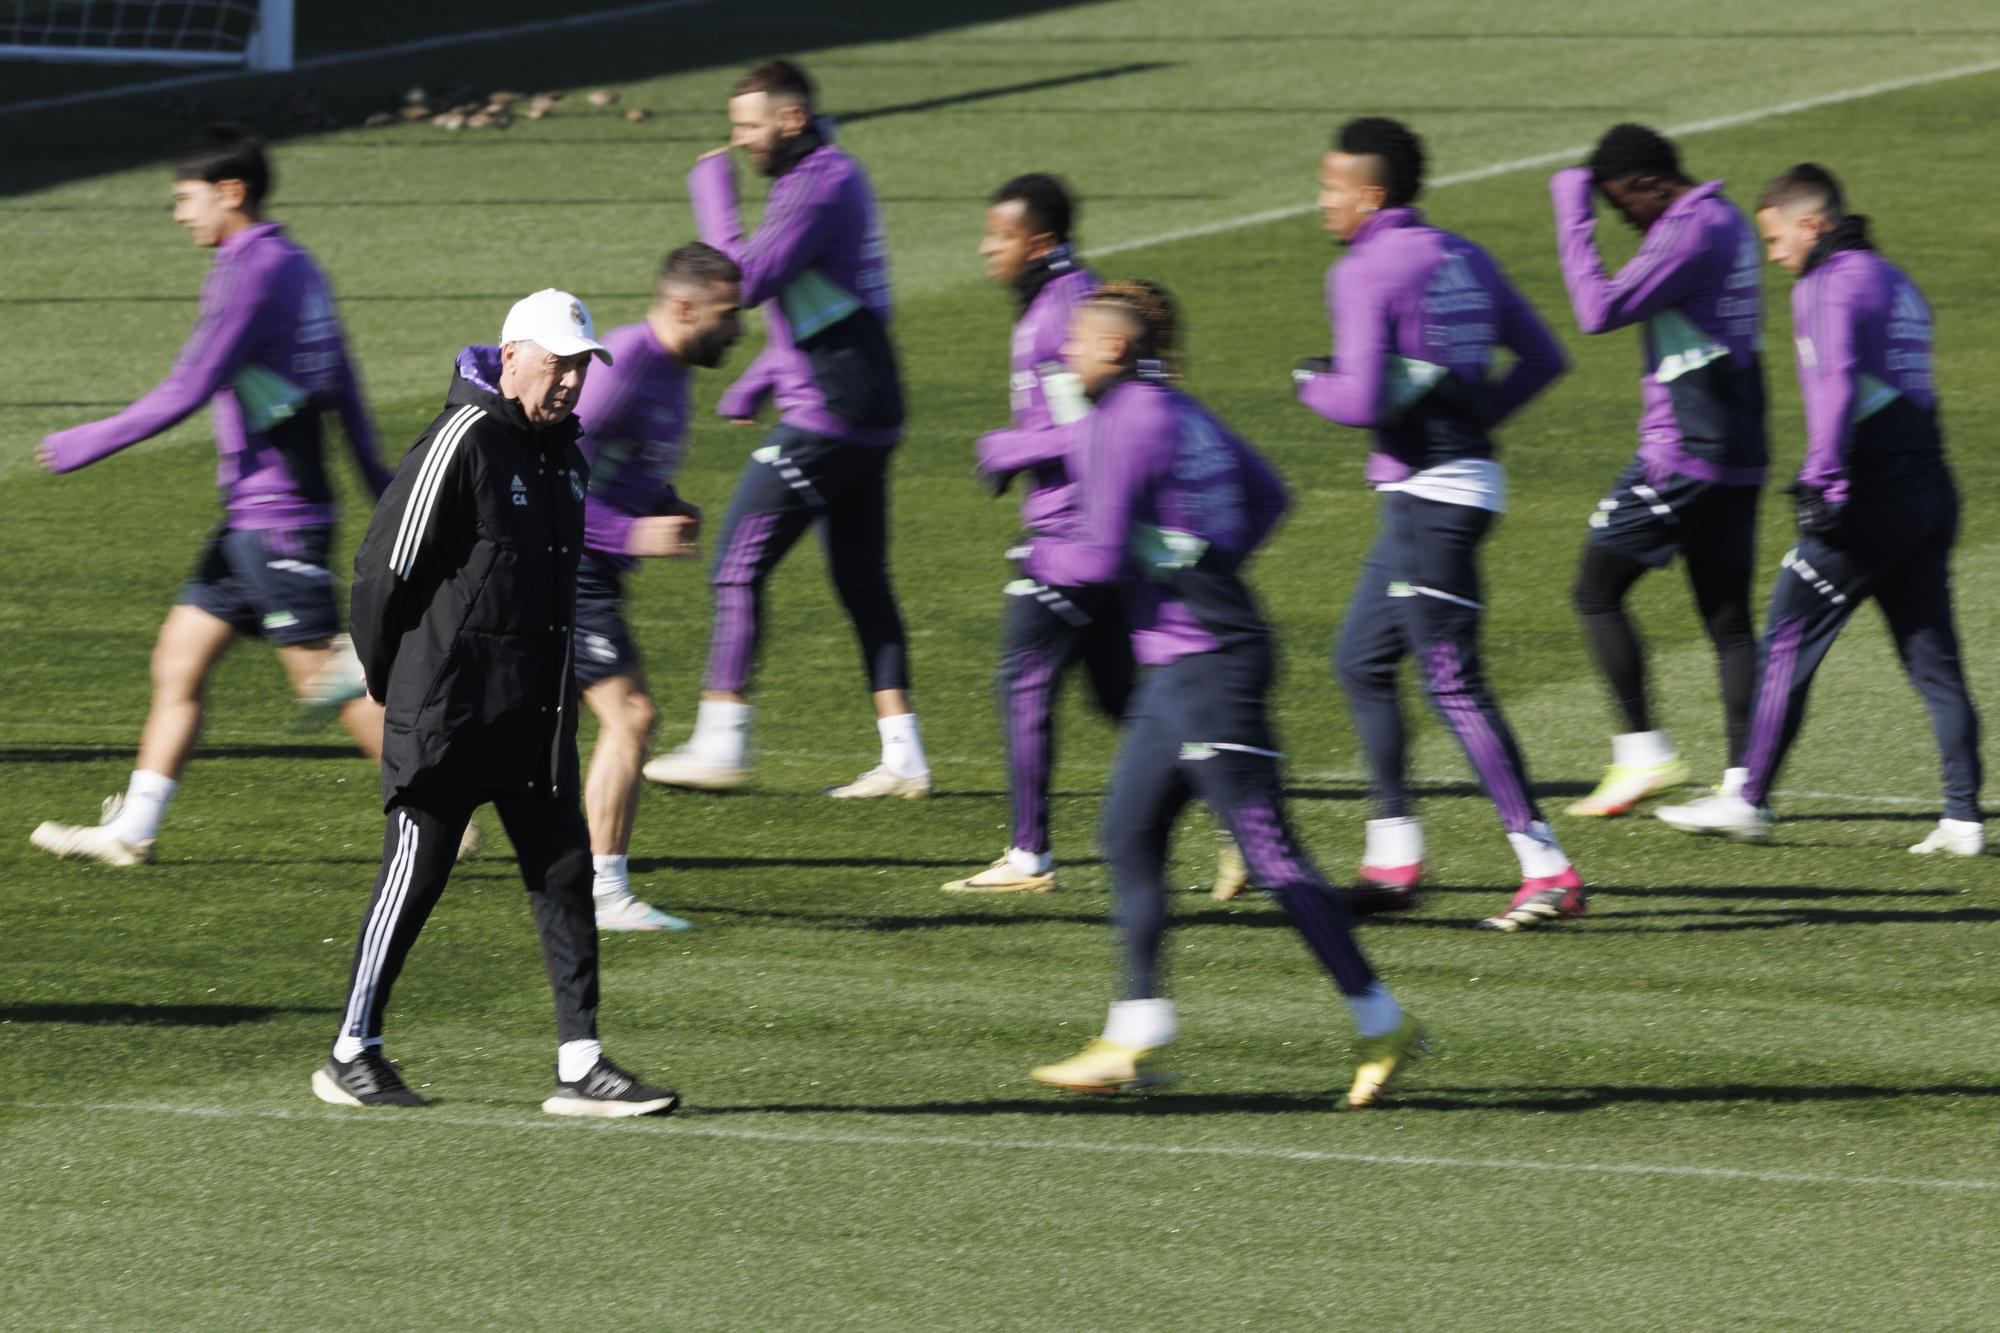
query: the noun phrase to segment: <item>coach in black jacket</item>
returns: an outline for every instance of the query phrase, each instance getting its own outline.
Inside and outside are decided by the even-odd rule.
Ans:
[[[468,348],[459,356],[444,411],[407,454],[375,513],[356,561],[351,630],[371,696],[386,705],[382,774],[388,825],[381,869],[358,942],[340,1036],[312,1088],[323,1101],[350,1106],[422,1105],[382,1054],[381,1031],[392,985],[450,874],[460,836],[478,804],[492,801],[517,850],[555,999],[559,1036],[557,1090],[542,1109],[564,1115],[620,1116],[668,1112],[678,1103],[673,1091],[646,1087],[604,1057],[596,1037],[598,970],[587,826],[578,802],[577,693],[571,661],[576,577],[583,541],[586,470],[572,413],[592,358],[610,359],[581,303],[567,293],[546,289],[514,305],[496,348]]]

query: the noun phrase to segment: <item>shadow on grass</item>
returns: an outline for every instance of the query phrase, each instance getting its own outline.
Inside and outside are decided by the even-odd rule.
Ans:
[[[1622,1085],[1469,1088],[1459,1092],[1399,1093],[1390,1105],[1392,1111],[1511,1111],[1577,1113],[1623,1105],[1796,1104],[1901,1101],[1909,1099],[2000,1098],[2000,1085],[1968,1083],[1925,1085],[1763,1085],[1734,1083],[1696,1086]],[[1100,1096],[1065,1094],[1052,1090],[1045,1096],[880,1104],[780,1103],[692,1108],[683,1114],[689,1118],[767,1114],[838,1114],[895,1117],[1031,1115],[1052,1116],[1183,1117],[1221,1114],[1330,1113],[1343,1091],[1331,1088],[1323,1091],[1288,1093],[1178,1093],[1167,1091],[1141,1096]]]
[[[301,741],[246,745],[221,744],[200,747],[195,760],[202,763],[225,760],[298,759],[325,760],[359,758],[360,754],[351,743]],[[131,762],[137,739],[136,728],[133,741],[114,745],[20,746],[0,747],[0,764],[79,764],[109,761]]]
[[[103,1002],[0,1005],[0,1024],[21,1023],[106,1026],[225,1027],[269,1021],[274,1018],[295,1015],[321,1015],[339,1012],[335,1007],[204,1004],[183,1005]]]
[[[630,859],[630,869],[634,874],[664,871],[805,868],[881,868],[952,869],[969,873],[980,867],[981,858],[975,855],[956,858],[907,858],[876,856],[802,856],[780,857],[736,856],[668,856]],[[1092,866],[1102,864],[1100,858],[1065,858],[1065,866]]]

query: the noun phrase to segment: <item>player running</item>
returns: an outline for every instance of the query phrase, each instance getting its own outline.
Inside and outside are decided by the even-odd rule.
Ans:
[[[1866,598],[1878,600],[1909,681],[1927,703],[1941,758],[1946,801],[1940,824],[1910,851],[1975,856],[1984,849],[1978,721],[1961,668],[1950,588],[1949,559],[1958,529],[1959,497],[1944,454],[1932,368],[1933,320],[1925,299],[1908,276],[1872,248],[1864,217],[1845,214],[1840,184],[1824,167],[1797,164],[1768,184],[1758,202],[1757,222],[1772,260],[1797,278],[1791,301],[1807,436],[1806,457],[1794,487],[1799,541],[1785,557],[1773,590],[1760,653],[1760,673],[1744,782],[1737,793],[1720,793],[1658,811],[1661,820],[1685,831],[1759,838],[1769,834],[1771,786],[1801,725],[1812,679],[1833,641]]]
[[[1565,359],[1552,335],[1487,254],[1469,241],[1429,225],[1413,203],[1421,189],[1425,159],[1421,141],[1398,121],[1371,116],[1343,124],[1322,160],[1319,204],[1326,232],[1349,249],[1327,272],[1326,297],[1336,356],[1309,358],[1295,372],[1302,402],[1329,420],[1375,432],[1365,478],[1382,496],[1380,533],[1362,571],[1334,656],[1371,767],[1378,818],[1368,821],[1356,909],[1398,909],[1413,906],[1424,871],[1423,832],[1405,778],[1407,735],[1397,695],[1402,659],[1417,657],[1427,696],[1457,739],[1494,805],[1520,862],[1522,884],[1507,908],[1481,924],[1507,932],[1585,913],[1586,890],[1533,799],[1520,750],[1483,676],[1479,638],[1483,609],[1478,549],[1506,506],[1505,479],[1490,432],[1562,373]],[[1489,379],[1502,347],[1515,358],[1504,377]]]
[[[809,526],[819,524],[831,577],[859,639],[882,741],[879,765],[828,793],[840,798],[925,797],[932,783],[910,699],[905,630],[888,577],[888,471],[905,413],[897,359],[888,331],[891,309],[886,247],[871,186],[859,165],[832,141],[832,123],[815,115],[813,86],[802,69],[774,60],[739,78],[729,104],[733,143],[773,182],[755,233],[744,237],[727,148],[706,153],[689,174],[689,189],[700,237],[739,264],[743,303],[764,306],[768,345],[718,406],[724,416],[748,422],[766,398],[775,398],[781,424],[753,454],[733,496],[712,578],[716,609],[703,692],[692,739],[644,766],[647,779],[669,785],[720,790],[749,781],[750,680],[762,630],[763,588],[770,575]]]
[[[688,930],[692,924],[640,901],[630,888],[628,854],[640,793],[639,777],[657,719],[638,647],[623,614],[623,581],[643,557],[686,558],[696,555],[701,511],[680,497],[674,483],[685,452],[691,368],[717,366],[740,335],[737,266],[713,248],[696,241],[670,253],[657,276],[653,301],[642,321],[610,330],[602,341],[616,360],[585,380],[575,413],[583,429],[577,444],[590,468],[583,557],[578,570],[575,674],[583,699],[601,723],[586,778],[585,803],[590,829],[595,912],[598,929],[616,931]],[[486,383],[497,382],[499,348],[472,349]]]
[[[1162,994],[1158,957],[1166,925],[1165,867],[1175,818],[1192,796],[1206,800],[1234,834],[1256,882],[1273,895],[1347,998],[1361,1037],[1361,1061],[1345,1105],[1372,1106],[1423,1045],[1423,1030],[1376,977],[1351,933],[1347,908],[1298,847],[1284,818],[1279,756],[1265,709],[1273,666],[1272,636],[1242,571],[1290,503],[1270,465],[1198,403],[1166,382],[1178,319],[1169,294],[1151,283],[1125,282],[1102,287],[1074,317],[1063,358],[1095,406],[1077,433],[1079,524],[1073,541],[1040,534],[1031,540],[1025,562],[1029,575],[1052,587],[1119,586],[1138,659],[1147,669],[1132,705],[1102,824],[1125,963],[1123,998],[1111,1005],[1105,1029],[1075,1057],[1031,1071],[1038,1082],[1077,1091],[1116,1093],[1162,1082],[1161,1056],[1178,1034],[1174,1007]]]
[[[1655,727],[1647,695],[1644,652],[1624,605],[1631,588],[1644,574],[1682,556],[1698,612],[1716,652],[1728,742],[1728,765],[1720,789],[1733,792],[1742,784],[1756,660],[1749,605],[1758,495],[1767,464],[1760,322],[1760,264],[1755,233],[1723,195],[1721,180],[1696,184],[1682,172],[1675,146],[1651,129],[1627,122],[1605,132],[1586,165],[1559,170],[1550,182],[1561,267],[1579,325],[1589,335],[1644,324],[1638,454],[1594,513],[1572,595],[1597,662],[1610,687],[1625,729],[1613,737],[1612,765],[1596,790],[1567,809],[1574,816],[1614,816],[1687,779],[1687,770],[1666,732]],[[1645,237],[1638,252],[1613,278],[1604,273],[1594,239],[1593,195],[1598,192]]]
[[[203,286],[198,319],[167,378],[116,416],[55,432],[39,442],[36,459],[51,472],[68,473],[166,431],[206,405],[211,406],[225,514],[159,632],[151,660],[152,698],[129,788],[106,801],[101,824],[42,823],[30,837],[34,846],[60,857],[131,867],[151,860],[159,828],[202,728],[207,677],[238,636],[260,636],[272,644],[296,693],[308,699],[333,661],[339,618],[329,561],[336,504],[321,446],[325,417],[336,416],[370,492],[379,496],[389,484],[326,279],[312,257],[262,214],[273,176],[261,143],[233,125],[213,126],[173,161],[174,219],[216,257]],[[361,751],[380,758],[383,714],[380,705],[351,693],[338,712]]]
[[[1008,180],[991,196],[979,249],[990,279],[1012,290],[1020,307],[1011,338],[1010,391],[1013,427],[983,435],[978,444],[978,470],[999,495],[1019,476],[1023,476],[1022,522],[1031,534],[1067,536],[1076,522],[1075,485],[1066,465],[1070,426],[1089,408],[1079,383],[1060,358],[1071,316],[1098,284],[1071,246],[1076,206],[1061,180],[1036,172]],[[1008,584],[997,687],[1009,768],[1014,833],[1008,850],[986,870],[942,885],[947,893],[1045,892],[1056,886],[1047,801],[1054,760],[1054,714],[1064,675],[1080,663],[1103,713],[1115,720],[1122,716],[1133,682],[1131,647],[1116,594],[1109,588],[1062,588],[1021,577]]]

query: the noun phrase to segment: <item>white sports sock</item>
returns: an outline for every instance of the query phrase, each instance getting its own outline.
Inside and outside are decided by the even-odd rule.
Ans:
[[[350,1063],[366,1048],[380,1048],[383,1044],[382,1038],[359,1038],[343,1034],[336,1039],[332,1053],[334,1059],[343,1063]]]
[[[1177,1036],[1177,1023],[1173,1002],[1162,997],[1112,1002],[1103,1034],[1105,1040],[1130,1047],[1154,1048],[1170,1044]]]
[[[1645,768],[1671,763],[1677,756],[1668,734],[1660,729],[1646,732],[1613,735],[1613,763],[1621,766]]]
[[[1955,837],[1965,838],[1977,835],[1983,837],[1984,828],[1983,821],[1968,821],[1945,818],[1940,818],[1938,828]]]
[[[919,735],[917,716],[911,713],[893,717],[879,718],[877,724],[882,743],[881,766],[897,778],[912,778],[922,776],[929,771]]]
[[[1006,859],[1013,868],[1025,875],[1047,875],[1053,868],[1053,858],[1050,852],[1034,853],[1011,847],[1006,854]]]
[[[131,776],[121,809],[110,825],[114,835],[125,843],[137,846],[155,840],[167,805],[178,790],[179,783],[156,772],[136,769]]]
[[[598,1040],[588,1039],[560,1043],[558,1053],[558,1078],[560,1082],[573,1083],[583,1079],[602,1057],[602,1045]]]
[[[592,860],[594,873],[593,894],[598,899],[619,897],[629,892],[628,857],[624,855],[608,856],[593,855]]]
[[[1544,878],[1556,875],[1569,868],[1571,863],[1561,848],[1548,824],[1544,821],[1535,821],[1524,832],[1508,833],[1508,839],[1516,852],[1524,878]]]
[[[732,701],[703,699],[699,704],[694,732],[689,744],[691,748],[706,757],[718,762],[741,767],[748,750],[748,735],[753,711],[751,705]]]
[[[1746,767],[1727,768],[1723,774],[1719,789],[1722,795],[1734,797],[1740,796],[1749,774]]]
[[[1423,858],[1423,836],[1421,819],[1413,816],[1366,821],[1365,829],[1365,844],[1363,864],[1384,870],[1419,864]]]
[[[1383,983],[1377,980],[1364,995],[1345,997],[1353,1013],[1358,1033],[1364,1038],[1373,1038],[1385,1035],[1395,1029],[1402,1020],[1403,1010]]]

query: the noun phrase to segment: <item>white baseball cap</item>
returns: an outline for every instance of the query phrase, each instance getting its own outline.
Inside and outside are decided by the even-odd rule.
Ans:
[[[587,308],[572,294],[552,288],[541,290],[515,303],[506,317],[500,336],[501,344],[530,340],[555,356],[565,358],[589,351],[608,365],[613,361],[611,352],[595,339],[593,322]]]

